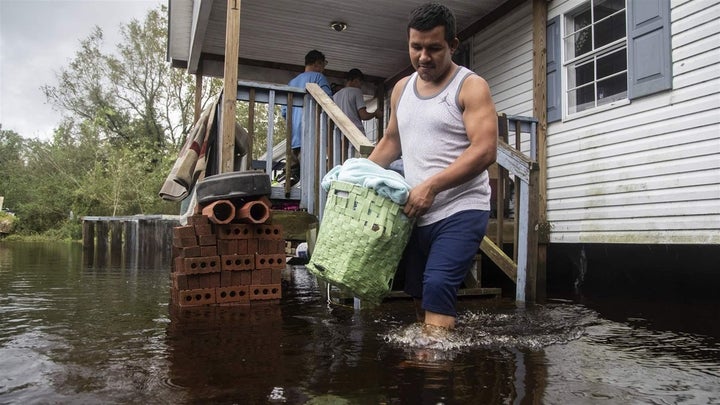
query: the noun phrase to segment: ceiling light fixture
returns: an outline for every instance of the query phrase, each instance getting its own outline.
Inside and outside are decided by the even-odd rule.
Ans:
[[[338,21],[334,21],[330,23],[329,27],[333,30],[337,32],[341,32],[346,30],[348,26],[345,22]]]

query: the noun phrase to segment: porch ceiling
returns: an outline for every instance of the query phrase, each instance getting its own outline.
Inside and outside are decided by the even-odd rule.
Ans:
[[[304,56],[310,49],[319,49],[328,59],[328,73],[338,75],[354,67],[360,68],[366,75],[384,79],[395,76],[409,67],[406,39],[407,16],[410,10],[427,0],[367,0],[350,2],[337,0],[237,0],[241,8],[239,56],[242,64],[286,70],[302,70]],[[196,73],[199,66],[203,66],[204,74],[215,75],[219,72],[209,72],[205,67],[208,61],[221,62],[224,54],[227,0],[169,0],[169,32],[168,57],[176,67],[187,67],[189,73]],[[458,32],[463,31],[505,2],[507,0],[445,0],[445,4],[456,13]],[[329,28],[332,21],[347,23],[348,29],[340,33]],[[242,77],[242,67],[238,75]]]

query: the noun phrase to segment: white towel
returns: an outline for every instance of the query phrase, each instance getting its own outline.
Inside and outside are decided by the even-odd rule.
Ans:
[[[410,186],[400,174],[394,171],[385,169],[368,159],[364,158],[352,158],[346,160],[343,165],[332,168],[323,178],[321,184],[324,190],[328,191],[333,181],[341,181],[353,184],[357,184],[367,188],[373,189],[380,195],[389,198],[394,202],[401,205],[406,203],[410,190]]]

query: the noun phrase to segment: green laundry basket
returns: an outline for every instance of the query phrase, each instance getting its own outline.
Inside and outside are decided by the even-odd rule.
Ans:
[[[412,230],[412,222],[403,212],[403,207],[385,197],[379,195],[373,190],[357,185],[334,180],[328,193],[325,209],[314,249],[307,268],[318,277],[346,291],[370,304],[378,304],[389,291],[399,262]]]

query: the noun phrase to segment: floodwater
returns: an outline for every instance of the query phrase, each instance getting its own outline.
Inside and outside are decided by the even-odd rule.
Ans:
[[[457,331],[438,340],[426,340],[415,323],[410,300],[389,300],[377,308],[358,310],[324,302],[314,280],[302,267],[289,268],[284,275],[282,301],[278,304],[180,310],[170,309],[168,268],[84,268],[81,247],[77,244],[0,242],[0,403],[70,403],[385,404],[720,404],[720,342],[718,300],[684,304],[682,299],[632,301],[628,299],[554,298],[544,304],[520,308],[508,300],[462,299]]]

